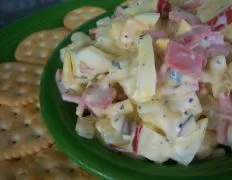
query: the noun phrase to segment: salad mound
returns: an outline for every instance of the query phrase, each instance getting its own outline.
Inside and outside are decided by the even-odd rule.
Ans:
[[[112,17],[106,17],[96,22],[96,28],[90,30],[90,35],[79,32],[73,33],[71,39],[72,43],[60,51],[60,56],[63,63],[63,69],[58,69],[56,73],[56,81],[63,100],[69,102],[77,104],[76,113],[77,117],[76,130],[77,134],[87,139],[91,139],[97,136],[110,148],[119,151],[146,158],[157,163],[162,163],[170,159],[187,166],[194,158],[199,159],[207,158],[216,151],[219,144],[232,147],[232,64],[231,60],[232,22],[232,2],[227,0],[187,0],[183,2],[174,0],[170,1],[164,0],[131,0],[127,8],[117,7]]]

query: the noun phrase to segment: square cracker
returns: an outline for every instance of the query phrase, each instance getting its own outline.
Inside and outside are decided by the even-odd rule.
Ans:
[[[70,160],[69,160],[65,154],[61,152],[56,148],[52,147],[37,154],[25,157],[15,160],[11,160],[0,162],[0,177],[4,177],[6,179],[10,179],[10,178],[14,179],[33,180],[76,180],[94,180],[98,179],[91,175],[86,171],[79,167]]]
[[[12,107],[0,105],[0,160],[16,158],[24,156],[38,152],[47,147],[53,143],[52,139],[40,116],[39,108],[34,102],[25,106],[19,107]]]
[[[17,61],[26,62],[32,63],[45,65],[53,51],[57,46],[70,32],[70,31],[63,27],[59,27],[61,28],[57,28],[49,30],[45,30],[34,33],[30,35],[21,42],[18,46],[15,52],[15,57]]]
[[[90,20],[95,17],[100,15],[101,14],[105,12],[105,10],[104,9],[100,7],[90,6],[83,6],[85,7],[78,8],[73,10],[66,14],[63,21],[65,27],[71,30],[72,31],[79,26]]]
[[[36,99],[38,99],[39,87],[41,74],[43,70],[43,66],[39,65],[25,63],[15,62],[8,62],[10,63],[6,63],[0,64],[0,70],[1,74],[0,79],[0,104],[10,105],[19,105],[29,103],[27,102],[32,102]]]

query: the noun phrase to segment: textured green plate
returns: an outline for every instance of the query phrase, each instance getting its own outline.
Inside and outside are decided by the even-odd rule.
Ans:
[[[46,67],[41,80],[41,92],[40,97],[43,117],[52,135],[55,139],[61,149],[72,159],[91,172],[104,178],[113,179],[155,179],[159,180],[174,179],[205,179],[209,178],[216,179],[228,179],[232,174],[232,157],[225,157],[215,160],[210,160],[199,163],[194,163],[187,167],[175,165],[157,165],[144,161],[135,159],[116,153],[110,151],[100,144],[98,140],[86,140],[76,135],[74,129],[76,121],[75,112],[75,106],[71,104],[62,101],[54,80],[55,72],[58,67],[62,67],[59,58],[59,49],[67,45],[70,41],[68,37],[56,50]],[[98,5],[104,7],[108,10],[111,10],[123,0],[112,1],[114,0],[82,0],[66,3],[49,8],[45,10],[36,12],[34,15],[24,18],[16,22],[1,30],[0,31],[0,62],[14,61],[14,52],[19,42],[29,34],[36,31],[48,28],[53,28],[61,26],[63,17],[70,10],[83,5]],[[88,32],[88,29],[95,26],[95,20],[94,20],[80,27],[80,31]]]

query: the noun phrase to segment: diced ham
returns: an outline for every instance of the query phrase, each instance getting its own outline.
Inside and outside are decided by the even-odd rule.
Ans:
[[[113,100],[115,99],[116,93],[115,89],[108,87],[101,87],[101,86],[97,84],[92,84],[94,85],[89,85],[85,91],[84,92],[82,96],[71,95],[67,93],[63,93],[62,95],[62,99],[65,101],[74,103],[78,104],[78,106],[76,112],[77,115],[82,116],[85,108],[89,108],[89,110],[95,109],[95,108],[104,110],[105,109],[109,106],[108,105],[112,104]]]
[[[202,56],[195,52],[185,47],[185,46],[174,41],[170,41],[167,52],[165,56],[165,61],[169,67],[174,69],[175,70],[180,72],[183,74],[195,77],[200,77],[202,69],[202,65],[204,60],[203,56]]]
[[[160,16],[163,17],[167,16],[171,8],[171,6],[169,2],[167,1],[169,0],[158,0],[157,8],[158,12],[162,15]]]
[[[231,143],[231,139],[232,137],[227,137],[232,135],[228,133],[230,127],[231,129],[232,127],[232,96],[230,92],[228,93],[220,93],[218,98],[219,104],[219,111],[217,114],[219,122],[218,126],[217,127],[217,139],[218,143],[226,145],[232,145]]]
[[[229,46],[224,41],[224,36],[219,32],[211,32],[210,28],[207,26],[194,26],[191,32],[187,33],[181,37],[179,41],[186,47],[190,48],[190,49],[204,57],[204,67],[207,63],[207,59],[213,57],[211,56],[220,55],[228,56],[229,52]]]
[[[201,43],[195,46],[192,50],[200,54],[206,58],[204,59],[208,59],[214,56],[219,55],[228,56],[229,54],[230,49],[229,44],[224,42],[224,39],[223,34],[222,36],[220,32],[211,32],[209,35],[205,36],[203,41],[206,41],[207,44],[205,45]]]
[[[177,8],[173,9],[173,10],[169,12],[169,18],[170,20],[175,22],[179,22],[184,19],[185,20],[192,25],[196,25],[200,24],[200,20],[194,15],[181,9]]]
[[[221,13],[219,14],[215,17],[206,23],[210,26],[213,31],[219,31],[228,25],[232,23],[232,6],[230,6]]]
[[[220,144],[228,145],[228,130],[229,126],[231,126],[232,125],[230,121],[226,120],[221,120],[218,125],[217,128],[217,142]]]
[[[211,45],[209,46],[211,47],[207,47],[197,46],[192,50],[195,52],[196,52],[201,55],[205,57],[205,59],[211,58],[212,57],[218,55],[228,56],[229,52],[229,46],[226,44],[221,45],[213,44]],[[207,61],[205,61],[204,66],[206,65]]]
[[[168,36],[165,32],[165,31],[160,30],[158,31],[145,31],[145,33],[149,34],[153,39],[164,38],[168,38]]]
[[[167,71],[168,71],[168,67],[165,63],[163,64],[162,64],[158,73],[158,82],[163,82],[164,78],[165,79]]]
[[[208,58],[211,57],[218,55],[228,56],[229,54],[229,46],[228,44],[218,45],[216,44],[212,44],[206,51],[206,55]]]
[[[218,96],[219,106],[219,113],[224,114],[226,114],[232,116],[232,97],[230,93],[220,93],[219,98]]]
[[[188,33],[187,33],[180,37],[180,42],[186,46],[186,47],[193,48],[198,45],[201,41],[203,39],[208,36],[211,32],[210,27],[206,26],[198,25],[192,27],[192,31]]]
[[[89,86],[88,86],[83,95],[85,101],[88,107],[93,107],[102,109],[106,109],[109,104],[111,104],[114,99],[116,95],[116,93],[115,89],[111,88],[103,88],[98,85],[91,85]]]
[[[208,42],[212,44],[216,44],[223,45],[225,43],[224,40],[224,36],[219,32],[211,32],[211,33],[207,35],[204,39],[208,41]]]

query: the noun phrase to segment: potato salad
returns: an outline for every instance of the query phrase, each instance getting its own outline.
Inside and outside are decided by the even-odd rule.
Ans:
[[[63,69],[57,69],[55,80],[63,100],[77,105],[76,111],[77,121],[75,129],[78,135],[88,139],[99,138],[108,148],[136,156],[148,159],[157,163],[163,163],[171,159],[182,165],[187,165],[195,159],[201,159],[206,158],[218,151],[218,145],[232,147],[232,64],[231,60],[232,22],[232,1],[226,0],[169,0],[132,0],[127,7],[117,7],[112,16],[101,19],[96,22],[96,28],[90,29],[88,35],[81,32],[75,32],[71,37],[72,43],[60,50],[60,58],[63,63]]]

